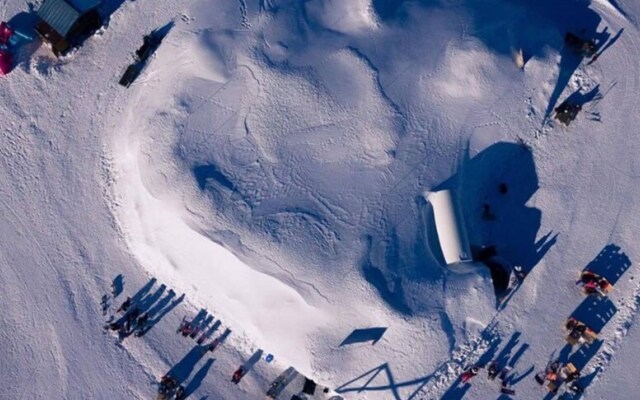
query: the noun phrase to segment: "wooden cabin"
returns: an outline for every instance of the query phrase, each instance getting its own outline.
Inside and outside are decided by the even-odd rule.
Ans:
[[[45,0],[37,12],[40,21],[36,25],[36,30],[43,40],[50,45],[53,51],[56,56],[63,54],[75,45],[80,44],[83,38],[91,32],[99,28],[102,24],[102,19],[97,10],[98,6],[101,4],[101,0]]]

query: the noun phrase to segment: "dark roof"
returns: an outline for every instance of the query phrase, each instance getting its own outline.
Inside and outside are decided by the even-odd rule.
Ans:
[[[39,17],[43,20],[63,37],[65,38],[75,23],[82,14],[96,7],[100,4],[100,0],[45,0],[37,13]]]
[[[101,0],[67,0],[68,3],[81,13],[84,13],[92,9],[97,7],[101,2]]]

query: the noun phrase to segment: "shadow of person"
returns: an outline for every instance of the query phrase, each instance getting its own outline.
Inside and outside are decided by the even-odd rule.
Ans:
[[[203,366],[198,370],[185,389],[185,396],[187,397],[194,393],[200,386],[202,382],[207,375],[211,367],[214,362],[214,359],[209,358]]]
[[[263,353],[263,349],[258,349],[242,366],[242,367],[244,371],[245,376],[261,358]]]
[[[195,345],[183,358],[168,371],[167,375],[172,377],[176,380],[178,384],[182,384],[190,376],[194,369],[196,364],[202,359],[207,352],[205,346]]]
[[[462,380],[458,379],[443,395],[440,400],[459,400],[463,398],[466,394],[469,389],[470,389],[471,385],[470,383],[465,383],[464,385],[460,385]]]
[[[114,299],[116,298],[123,292],[124,288],[124,278],[122,274],[119,274],[113,279],[112,284],[112,294]]]

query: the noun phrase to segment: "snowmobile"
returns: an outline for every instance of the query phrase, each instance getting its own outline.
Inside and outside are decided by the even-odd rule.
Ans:
[[[567,126],[575,119],[582,108],[582,106],[578,104],[574,104],[566,99],[564,102],[554,109],[555,113],[554,118],[558,120],[562,123]]]
[[[138,49],[135,52],[134,62],[128,66],[119,81],[119,84],[128,88],[140,74],[146,65],[150,57],[157,49],[160,45],[164,36],[164,34],[158,30],[154,30],[150,34],[143,36],[143,45]]]
[[[590,344],[594,342],[597,337],[597,333],[590,328],[585,324],[581,322],[574,318],[569,318],[565,324],[565,329],[570,332],[565,338],[568,343],[573,346],[577,344],[586,342]]]
[[[564,39],[566,45],[570,48],[577,54],[583,57],[588,58],[595,56],[597,49],[596,43],[592,40],[587,40],[583,39],[572,33],[567,32]]]
[[[607,279],[601,276],[590,271],[583,271],[580,276],[580,278],[577,283],[582,285],[582,292],[588,295],[593,294],[597,294],[603,297],[607,295],[614,288]]]

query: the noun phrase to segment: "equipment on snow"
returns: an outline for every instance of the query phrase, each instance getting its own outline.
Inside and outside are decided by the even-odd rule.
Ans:
[[[554,109],[555,113],[554,118],[558,120],[562,123],[567,126],[575,119],[583,107],[579,104],[574,104],[568,100],[566,100]]]
[[[506,386],[502,386],[504,387],[501,387],[501,393],[504,394],[508,395],[512,395],[512,396],[516,394],[515,390],[507,387]]]
[[[539,372],[534,376],[535,380],[539,385],[543,385],[545,381],[545,372]]]

